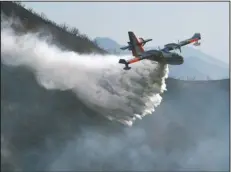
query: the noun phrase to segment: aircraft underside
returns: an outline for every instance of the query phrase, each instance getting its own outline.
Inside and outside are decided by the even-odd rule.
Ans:
[[[132,56],[133,54],[134,58],[128,60],[120,59],[119,62],[120,63],[125,65],[124,70],[128,70],[132,68],[128,66],[130,65],[129,64],[135,63],[141,60],[145,60],[145,59],[153,61],[164,64],[176,65],[180,65],[184,63],[184,60],[182,56],[174,52],[171,51],[175,50],[179,50],[181,53],[181,47],[187,45],[191,43],[195,43],[193,45],[197,46],[201,44],[198,42],[201,38],[201,37],[200,33],[196,33],[190,38],[177,43],[171,43],[164,45],[164,48],[158,50],[156,49],[145,51],[143,47],[145,43],[146,43],[152,40],[153,39],[149,39],[143,40],[145,39],[141,38],[138,39],[132,31],[128,31],[129,39],[128,46],[122,47],[120,48],[123,50],[128,49],[132,51]]]
[[[172,55],[172,54],[169,56],[165,55],[157,56],[150,56],[146,58],[144,59],[146,59],[158,62],[159,63],[164,63],[172,65],[179,65],[183,64],[184,60],[182,56],[176,54]]]

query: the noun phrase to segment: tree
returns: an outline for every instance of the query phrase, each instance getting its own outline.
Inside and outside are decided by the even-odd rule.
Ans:
[[[77,28],[73,27],[71,30],[71,33],[76,36],[79,34],[79,30]]]
[[[47,16],[42,12],[40,16],[42,16],[40,17],[44,19],[47,20]]]
[[[64,23],[60,25],[61,28],[66,31],[68,30],[68,26]]]

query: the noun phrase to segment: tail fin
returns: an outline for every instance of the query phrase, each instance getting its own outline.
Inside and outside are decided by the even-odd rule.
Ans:
[[[196,44],[199,44],[198,41],[201,39],[201,34],[200,33],[196,33],[190,38],[185,40],[178,43],[180,47],[181,45],[181,47],[187,45],[191,43],[197,42]]]
[[[199,33],[195,33],[192,37],[191,39],[199,39],[200,41],[201,37],[201,34]]]

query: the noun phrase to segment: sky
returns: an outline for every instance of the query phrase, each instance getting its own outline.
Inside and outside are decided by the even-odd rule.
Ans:
[[[202,38],[200,47],[198,48],[205,53],[225,62],[229,63],[229,2],[24,2],[27,8],[31,8],[38,13],[43,13],[51,20],[59,24],[64,23],[79,29],[81,33],[87,34],[89,38],[93,39],[96,37],[108,37],[123,45],[128,42],[128,38],[127,31],[133,31],[138,37],[151,38],[154,40],[149,43],[149,46],[162,46],[165,44],[189,38],[196,32],[200,32]]]

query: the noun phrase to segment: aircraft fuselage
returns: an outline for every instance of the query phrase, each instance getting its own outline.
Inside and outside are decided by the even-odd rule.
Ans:
[[[183,64],[184,60],[183,61],[183,57],[176,53],[172,52],[166,52],[158,50],[148,50],[150,51],[146,51],[141,54],[141,56],[143,59],[147,59],[161,63],[164,63],[174,65],[179,65]]]

